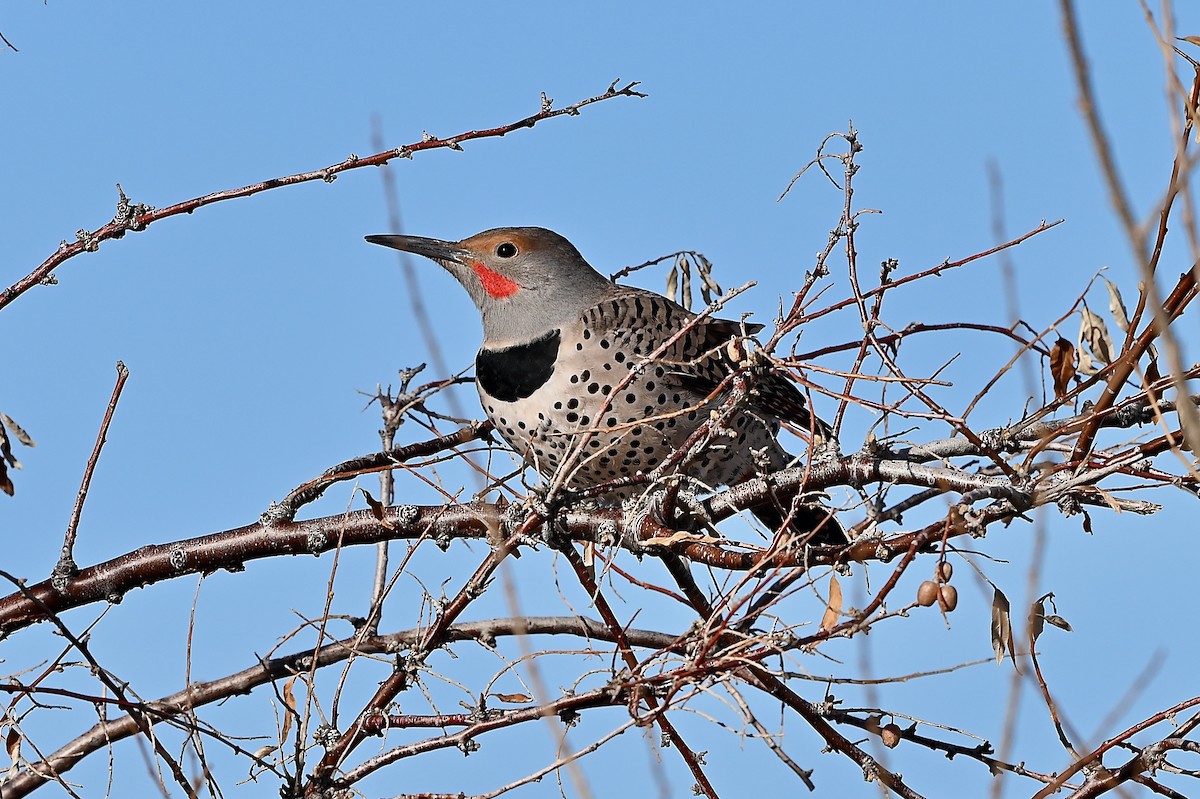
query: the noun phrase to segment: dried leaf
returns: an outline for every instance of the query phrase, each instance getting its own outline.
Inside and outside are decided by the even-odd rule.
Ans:
[[[1098,361],[1106,365],[1111,363],[1114,359],[1113,354],[1116,348],[1104,322],[1102,318],[1095,314],[1085,305],[1081,310],[1081,319],[1080,338],[1081,344],[1085,344]]]
[[[1062,617],[1053,613],[1052,615],[1044,617],[1046,622],[1065,631],[1069,632],[1073,632],[1071,625]]]
[[[1152,357],[1146,369],[1145,374],[1146,380],[1148,384],[1153,384],[1157,382],[1162,378],[1159,370],[1157,358],[1156,357]]]
[[[642,541],[642,544],[646,546],[661,546],[668,547],[679,542],[688,543],[693,543],[716,544],[725,543],[723,539],[716,537],[702,535],[685,531],[678,531],[669,536],[658,536],[649,538]]]
[[[360,487],[360,489],[374,517],[383,524],[386,529],[394,529],[394,524],[385,518],[385,506],[371,495],[369,491]]]
[[[282,694],[287,711],[283,715],[283,726],[280,738],[281,743],[287,741],[296,708],[296,703],[294,693],[294,683],[298,677],[294,676],[284,683]]]
[[[680,304],[685,308],[690,309],[692,305],[691,274],[690,263],[683,257],[681,257],[681,293],[682,297]]]
[[[1046,597],[1043,597],[1034,602],[1030,608],[1028,620],[1029,626],[1031,643],[1035,643],[1042,633],[1044,629],[1044,623],[1046,619],[1044,603]]]
[[[506,693],[494,693],[493,695],[502,702],[520,704],[530,703],[533,701],[532,697],[526,694],[522,693],[504,694]]]
[[[1050,368],[1053,380],[1056,399],[1062,399],[1066,397],[1071,379],[1075,376],[1076,371],[1075,362],[1075,347],[1065,338],[1060,337],[1051,349],[1050,358]]]
[[[22,739],[22,735],[19,729],[14,724],[10,726],[6,736],[6,749],[11,761],[15,765],[19,763],[20,747]]]
[[[668,299],[675,301],[677,296],[678,282],[678,262],[672,268],[668,274],[666,286],[666,295]]]
[[[11,496],[14,492],[14,487],[8,476],[8,465],[20,469],[21,465],[12,454],[11,447],[11,442],[3,426],[0,426],[0,489]]]
[[[705,256],[701,254],[697,254],[698,264],[697,268],[703,282],[702,293],[705,302],[710,304],[724,292],[721,287],[712,276],[712,265]]]
[[[1078,360],[1077,372],[1082,375],[1089,376],[1095,375],[1099,371],[1099,367],[1096,366],[1093,360],[1086,350],[1082,349],[1076,349],[1076,356]]]
[[[25,430],[18,425],[13,419],[4,413],[0,413],[0,419],[18,441],[25,446],[34,448],[36,444]]]
[[[1031,639],[1034,643],[1044,630],[1044,624],[1048,623],[1063,630],[1068,632],[1072,631],[1070,624],[1062,617],[1056,614],[1046,615],[1045,604],[1048,600],[1055,611],[1053,599],[1054,593],[1048,593],[1036,601],[1031,607],[1029,619]]]
[[[1122,332],[1127,332],[1129,325],[1129,320],[1123,300],[1117,287],[1110,281],[1106,278],[1102,277],[1109,294],[1109,310],[1117,326]]]
[[[842,591],[836,575],[831,575],[830,580],[828,604],[821,621],[820,628],[827,631],[832,629],[838,624],[842,611]]]
[[[1001,662],[1006,652],[1013,653],[1010,606],[1009,601],[999,588],[995,588],[992,606],[991,631],[992,644],[996,655],[997,663]]]

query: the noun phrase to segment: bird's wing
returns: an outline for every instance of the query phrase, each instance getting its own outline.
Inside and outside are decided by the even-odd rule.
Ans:
[[[704,398],[729,386],[725,383],[745,357],[744,335],[761,332],[763,325],[709,317],[702,318],[660,295],[634,288],[625,288],[586,311],[587,322],[598,333],[620,341],[638,355],[646,357],[656,352],[666,340],[678,335],[678,339],[653,361],[668,367],[667,375],[674,384]],[[774,369],[757,369],[755,385],[758,394],[753,405],[771,416],[810,429],[815,425],[820,432],[827,427],[809,412],[803,395],[791,381]]]

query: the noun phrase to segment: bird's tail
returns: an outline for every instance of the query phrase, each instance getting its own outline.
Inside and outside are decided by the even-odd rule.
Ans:
[[[797,505],[787,525],[788,532],[814,546],[831,545],[845,545],[849,540],[844,529],[833,514],[832,510],[818,502],[802,502]],[[784,529],[787,517],[782,506],[776,500],[770,500],[764,504],[750,509],[754,516],[771,530],[778,532]]]

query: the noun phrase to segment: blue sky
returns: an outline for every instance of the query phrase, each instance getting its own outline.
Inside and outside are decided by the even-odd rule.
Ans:
[[[775,199],[824,138],[853,121],[864,146],[855,202],[883,213],[864,217],[858,240],[862,265],[896,257],[907,274],[996,244],[989,167],[1003,177],[1003,228],[1012,236],[1059,217],[1066,223],[1009,253],[1023,318],[1039,329],[1059,315],[1100,268],[1132,299],[1137,280],[1081,121],[1054,3],[832,5],[671,3],[618,6],[562,4],[215,3],[118,6],[61,1],[6,3],[0,29],[21,51],[1,51],[4,202],[0,283],[20,279],[81,228],[94,229],[112,218],[118,181],[133,200],[157,206],[370,153],[373,119],[389,147],[515,120],[535,111],[542,91],[563,105],[600,92],[615,78],[640,81],[649,98],[612,100],[525,131],[395,163],[405,232],[454,239],[497,225],[540,225],[560,231],[605,273],[683,248],[705,252],[724,286],[759,283],[730,307],[764,322],[800,282],[839,216],[841,193],[810,172],[782,203]],[[83,515],[77,560],[88,565],[140,546],[245,525],[290,489],[334,463],[377,447],[378,417],[358,391],[395,381],[397,369],[427,360],[394,255],[363,243],[364,234],[388,232],[380,174],[371,168],[170,218],[63,265],[57,286],[34,289],[0,313],[5,354],[0,403],[39,443],[21,452],[16,497],[0,499],[4,570],[36,580],[50,571],[120,358],[132,371]],[[1186,528],[1186,496],[1159,494],[1169,510],[1150,522],[1097,512],[1092,537],[1073,520],[1044,516],[1049,543],[1039,592],[1053,590],[1076,631],[1043,645],[1064,706],[1090,734],[1157,651],[1162,665],[1104,734],[1195,693],[1196,623],[1172,609],[1173,590],[1196,579],[1190,559],[1172,557]],[[1161,54],[1136,3],[1079,4],[1100,104],[1136,212],[1148,214],[1166,186],[1172,149]],[[207,679],[237,669],[323,605],[330,558],[257,563],[242,575],[215,575],[200,586],[194,673]],[[96,629],[95,647],[147,697],[182,685],[191,579],[132,594]],[[931,614],[831,648],[829,654],[883,676],[987,657],[989,590],[962,569],[963,604],[949,630]],[[990,665],[879,690],[886,705],[998,738],[1010,671]],[[999,260],[890,296],[885,316],[893,326],[964,319],[1008,325]],[[414,264],[451,368],[470,365],[480,332],[467,296],[430,262]],[[914,372],[963,353],[948,374],[963,391],[944,394],[960,407],[1012,351],[990,340],[958,336],[929,341],[906,355]],[[785,777],[760,747],[696,726],[726,796]],[[469,785],[444,781],[464,765],[458,752],[413,767],[411,789],[484,791],[520,774],[491,777],[484,763],[503,764],[511,739],[467,760]],[[990,782],[982,767],[899,749],[887,759],[934,796],[939,786],[979,795]],[[648,745],[629,739],[583,768],[598,796],[658,780]],[[878,795],[795,724],[788,750],[816,772],[822,795]],[[1016,600],[1024,595],[1030,526],[993,531],[985,571]],[[532,612],[560,612],[547,554],[521,560],[512,574]],[[370,553],[350,553],[337,596],[349,613],[366,598]],[[247,734],[266,734],[263,697],[215,712]],[[857,317],[844,314],[803,335],[802,349],[856,337]],[[458,547],[420,562],[432,579],[468,568],[481,554]],[[1018,384],[981,408],[980,426],[999,425],[1022,411]],[[38,629],[3,644],[7,664],[28,663],[52,639]],[[1030,703],[1021,736],[1054,745],[1042,708]],[[353,502],[348,488],[332,491],[311,513],[336,513]],[[146,788],[140,765],[117,775],[116,793]],[[857,448],[871,418],[851,416],[844,449]],[[1200,33],[1198,10],[1180,3],[1179,33]],[[684,795],[689,781],[667,752],[671,795]],[[1188,265],[1183,250],[1170,250],[1162,272],[1171,279]],[[104,764],[73,772],[96,795]],[[1037,787],[1010,779],[1005,796],[1029,796]],[[253,629],[231,629],[227,619],[248,609]],[[410,486],[407,500],[433,502],[434,494]],[[661,289],[662,275],[640,274],[635,282]],[[554,795],[550,780],[519,795]],[[845,275],[835,274],[831,297],[845,294]],[[273,797],[274,784],[237,789]],[[80,627],[99,610],[69,616]],[[87,721],[60,718],[65,733]],[[1194,314],[1180,330],[1196,338]]]

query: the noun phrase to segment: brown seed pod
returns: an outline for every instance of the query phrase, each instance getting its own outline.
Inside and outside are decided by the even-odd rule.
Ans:
[[[946,583],[950,582],[953,572],[953,565],[948,561],[942,561],[938,563],[937,571],[937,575],[939,582]]]
[[[895,748],[902,738],[902,732],[898,725],[894,723],[889,723],[883,727],[880,734],[881,742],[888,748]]]
[[[921,606],[932,606],[937,599],[939,594],[939,587],[934,581],[926,580],[920,584],[917,594],[917,603]]]
[[[947,584],[941,586],[938,595],[938,602],[943,611],[947,612],[951,612],[956,608],[958,599],[957,591],[955,587]]]

